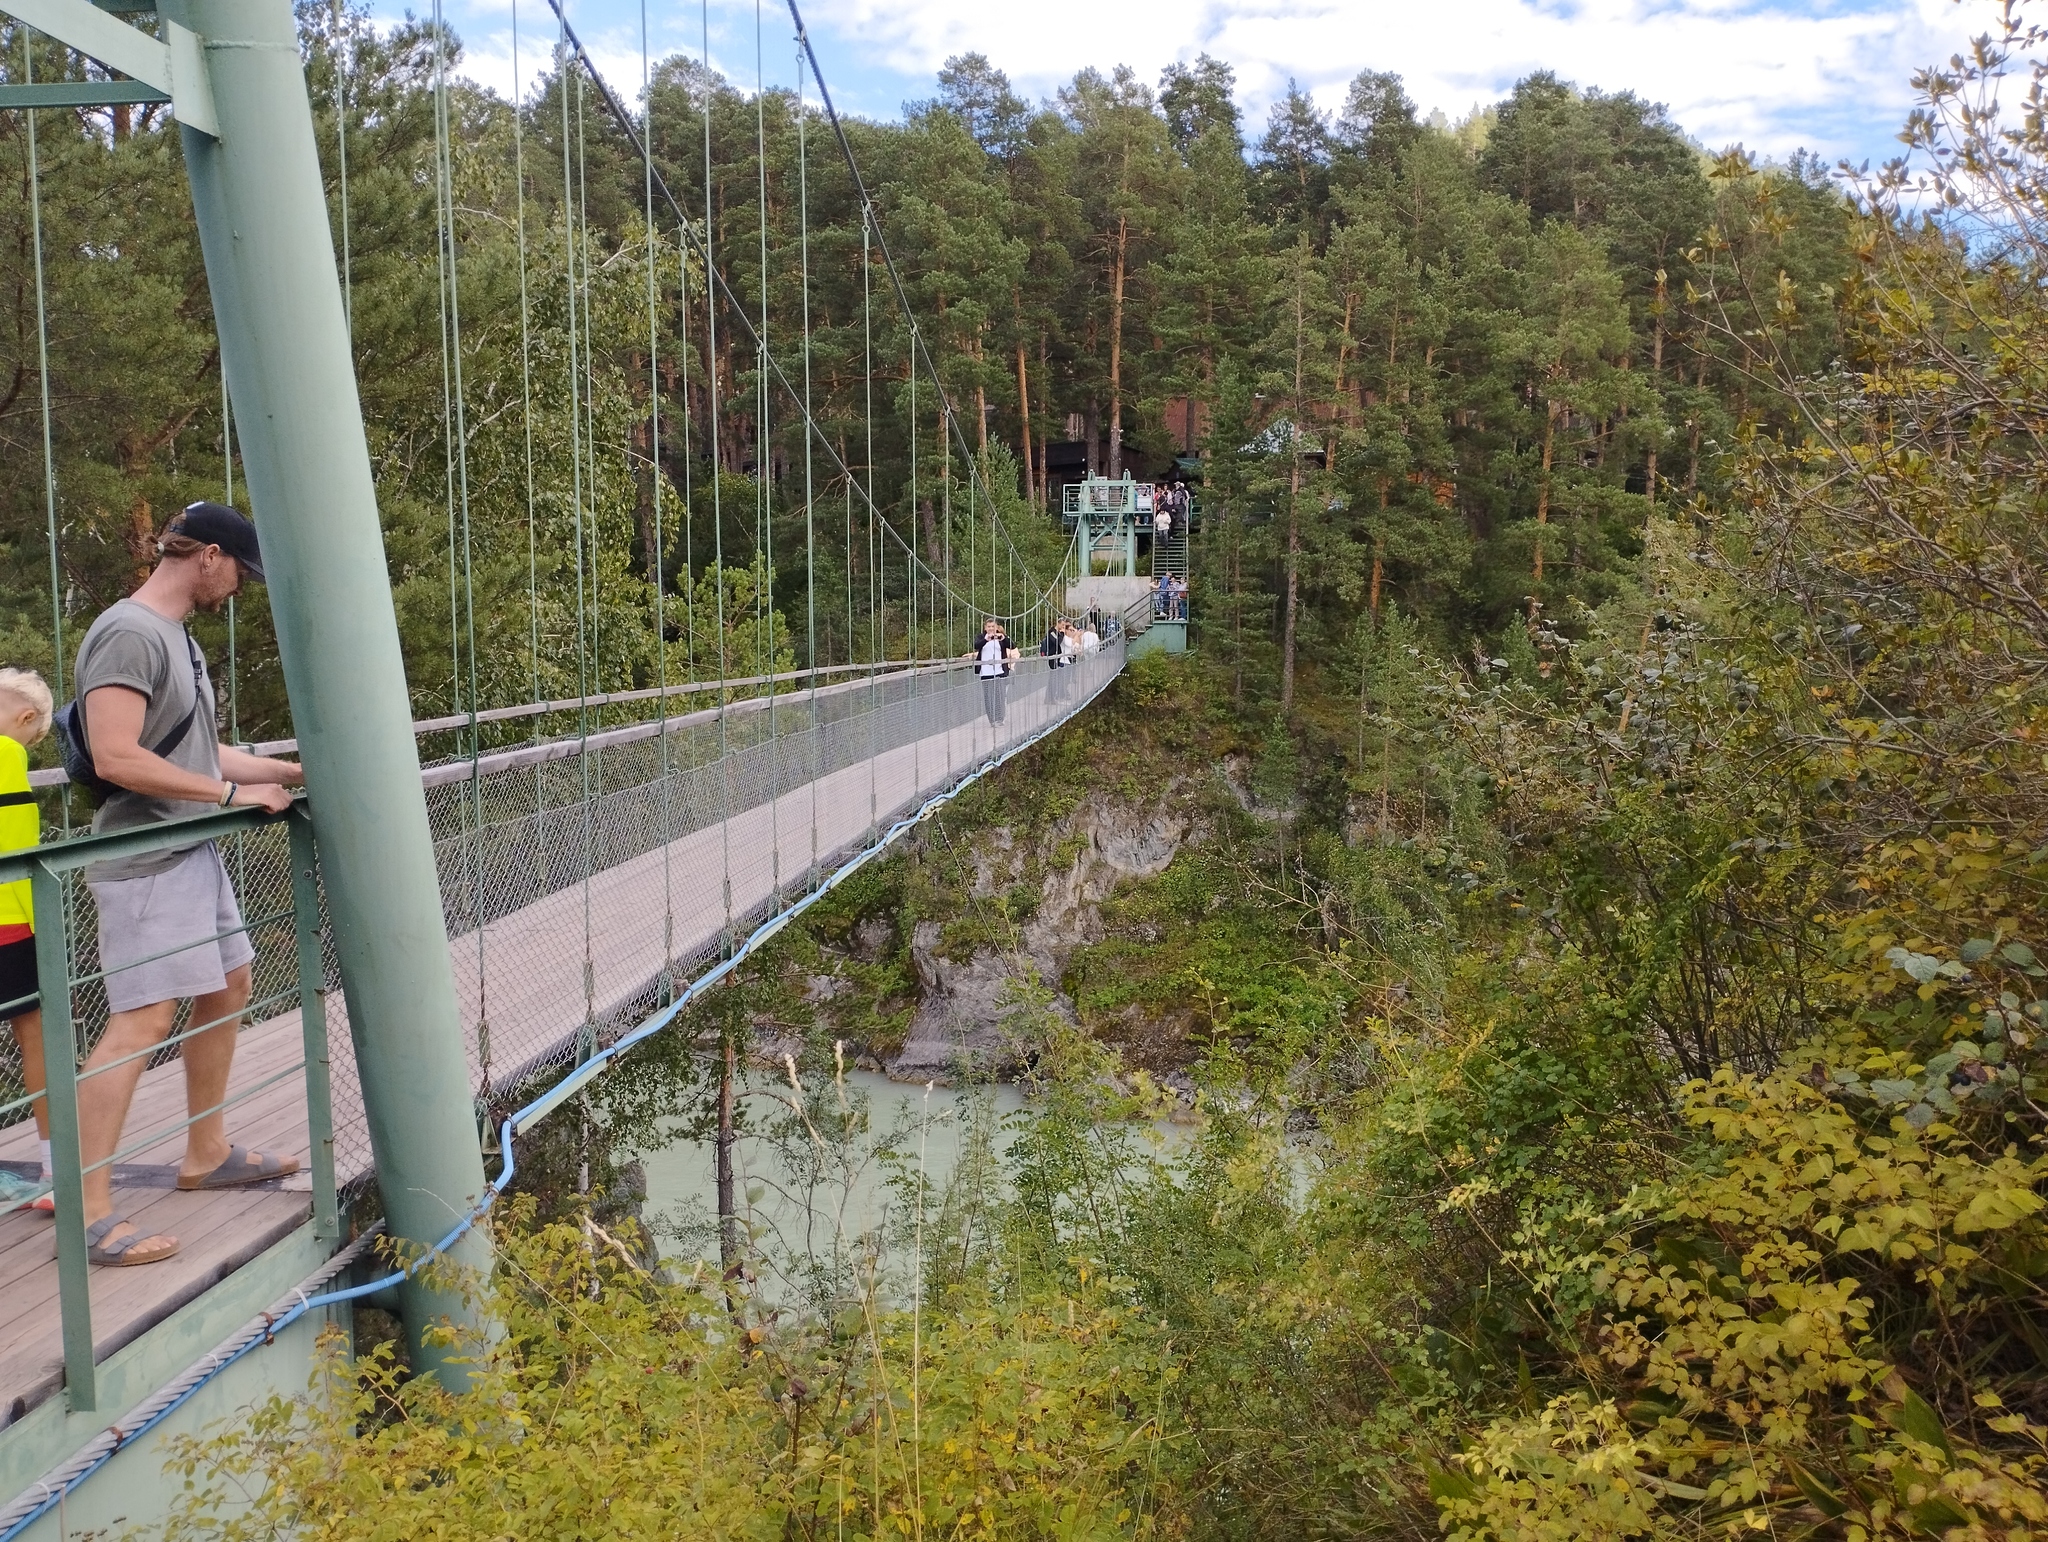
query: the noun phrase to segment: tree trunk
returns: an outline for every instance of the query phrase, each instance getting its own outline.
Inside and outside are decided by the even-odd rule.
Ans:
[[[148,577],[153,567],[155,533],[151,506],[147,499],[138,496],[131,507],[129,544],[134,563],[134,576],[137,587]]]
[[[1039,343],[1040,413],[1050,421],[1050,405],[1047,390],[1050,377],[1049,364],[1049,331],[1042,328]],[[1042,509],[1049,505],[1049,469],[1045,439],[1041,434],[1040,449],[1039,485]]]
[[[1231,584],[1233,627],[1233,705],[1239,709],[1243,704],[1244,686],[1242,625],[1242,554],[1241,531],[1238,516],[1234,510],[1226,515],[1231,527]]]
[[[1084,421],[1086,440],[1086,468],[1089,476],[1097,476],[1100,470],[1099,450],[1101,429],[1100,424],[1100,409],[1098,401],[1091,397],[1088,403]]]
[[[1694,414],[1689,420],[1689,460],[1685,488],[1686,494],[1691,495],[1696,488],[1699,455],[1700,421],[1696,409]],[[1703,388],[1707,364],[1702,360],[1698,366],[1696,390]]]
[[[976,336],[973,353],[976,365],[977,453],[985,460],[987,445],[987,424],[988,416],[985,381],[985,346],[980,331]]]
[[[1333,395],[1341,401],[1345,393],[1345,372],[1353,344],[1351,330],[1356,294],[1347,287]]]
[[[1387,480],[1383,477],[1378,480],[1379,503],[1381,514],[1380,528],[1375,531],[1368,601],[1370,613],[1376,624],[1380,610],[1385,546],[1384,528],[1389,501]]]
[[[1547,400],[1541,458],[1541,467],[1536,521],[1539,527],[1534,550],[1533,577],[1537,585],[1543,581],[1545,560],[1544,541],[1544,528],[1548,522],[1550,499],[1555,427],[1558,414],[1558,403]]]
[[[1108,426],[1108,475],[1112,480],[1122,476],[1121,403],[1121,340],[1128,240],[1127,218],[1120,214],[1114,271],[1111,309],[1109,381],[1110,397],[1110,420]]]
[[[734,1113],[736,1073],[736,1048],[729,1032],[725,1037],[719,1080],[715,1150],[715,1175],[716,1203],[719,1220],[721,1267],[723,1277],[729,1282],[736,1277],[740,1266],[739,1232],[734,1177],[733,1154],[735,1139]]]
[[[1652,379],[1654,388],[1661,384],[1661,362],[1664,339],[1664,316],[1666,293],[1666,273],[1660,266],[1656,276],[1656,298],[1653,314]],[[1645,477],[1645,494],[1653,510],[1657,495],[1658,453],[1654,440],[1647,454]]]
[[[1031,418],[1028,392],[1025,347],[1020,339],[1016,351],[1016,364],[1018,374],[1022,460],[1025,480],[1025,494],[1027,502],[1035,507],[1038,501],[1031,435]]]
[[[1296,312],[1293,407],[1293,419],[1289,426],[1292,438],[1284,619],[1283,625],[1281,707],[1284,712],[1291,708],[1294,692],[1295,656],[1298,608],[1298,581],[1300,542],[1298,511],[1301,476],[1302,398],[1304,363],[1305,298],[1303,290],[1307,257],[1304,238],[1303,249],[1297,252]]]
[[[1291,708],[1294,694],[1295,657],[1298,605],[1298,577],[1300,546],[1298,504],[1301,476],[1301,455],[1297,447],[1293,459],[1290,488],[1282,662],[1281,709],[1285,711]]]

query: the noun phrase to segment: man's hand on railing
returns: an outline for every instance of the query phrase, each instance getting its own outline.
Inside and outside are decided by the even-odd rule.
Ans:
[[[292,794],[281,785],[254,783],[250,784],[230,783],[230,795],[225,807],[260,807],[273,814],[284,812],[292,803]]]

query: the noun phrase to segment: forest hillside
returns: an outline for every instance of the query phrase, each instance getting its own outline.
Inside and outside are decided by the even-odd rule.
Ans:
[[[1855,179],[1699,147],[1652,104],[1537,74],[1465,124],[1422,122],[1394,77],[1364,74],[1334,117],[1297,94],[1248,126],[1220,62],[1077,76],[1051,103],[1024,103],[989,60],[958,58],[900,123],[851,125],[948,383],[1029,561],[1058,560],[1046,478],[1057,462],[1200,479],[1193,653],[1139,661],[1101,704],[964,799],[595,1089],[585,1125],[535,1153],[491,1289],[504,1330],[466,1401],[410,1377],[393,1345],[334,1351],[322,1391],[178,1451],[194,1482],[175,1536],[921,1537],[2036,1538],[2048,1527],[2048,1222],[2039,1039],[2048,1025],[2043,375],[2048,346],[2040,38],[2008,7],[1974,55],[1922,75],[1902,163]],[[658,646],[648,597],[737,566],[787,618],[774,657],[858,660],[873,641],[852,603],[891,605],[853,538],[804,550],[801,451],[749,394],[750,362],[715,353],[675,250],[646,240],[637,162],[550,77],[522,104],[463,87],[440,135],[429,89],[442,36],[303,10],[313,98],[348,135],[352,318],[417,709],[572,689],[585,651],[542,560],[577,511],[523,493],[521,419],[541,459],[591,454],[598,689],[646,682]],[[30,232],[5,208],[0,650],[43,667],[126,582],[161,511],[220,487],[230,464],[203,282],[164,125],[89,111],[43,115],[40,173],[53,458],[44,484]],[[906,529],[962,517],[968,487],[915,395],[894,319],[864,312],[858,205],[823,164],[800,207],[783,198],[802,118],[680,59],[661,66],[646,105],[664,175],[720,221],[729,282],[784,336],[807,301],[818,400]],[[777,1258],[730,1231],[726,1270],[653,1267],[624,1160],[666,1123],[709,1120],[721,1045],[786,1079],[751,1115],[828,1189],[850,1161],[891,1171],[901,1225]],[[944,1185],[868,1124],[842,1067],[900,1060],[941,998],[983,1030],[981,1070],[1023,1080],[1034,1111],[1002,1148],[984,1101]],[[432,176],[452,145],[475,603],[489,648],[465,661],[456,613]],[[247,732],[284,724],[260,615],[236,618]],[[652,280],[691,340],[650,383],[636,306]],[[762,284],[759,250],[816,252],[808,296]],[[592,348],[574,387],[519,370],[582,337]],[[750,512],[706,546],[705,489]],[[850,442],[870,386],[889,420],[871,448]],[[712,436],[648,435],[654,398]],[[0,149],[26,170],[17,114]]]

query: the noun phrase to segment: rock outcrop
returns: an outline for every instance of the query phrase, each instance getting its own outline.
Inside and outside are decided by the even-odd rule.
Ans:
[[[1014,1040],[1015,982],[1033,975],[1053,992],[1052,1009],[1072,1016],[1072,1004],[1058,988],[1067,960],[1076,948],[1102,939],[1101,905],[1121,881],[1155,877],[1196,832],[1186,780],[1176,779],[1143,805],[1135,806],[1107,793],[1089,798],[1028,847],[1000,826],[984,833],[974,847],[974,901],[994,904],[1035,872],[1040,874],[1035,908],[1015,926],[1013,947],[978,949],[964,959],[947,956],[938,922],[919,921],[909,942],[921,989],[919,1006],[900,1049],[883,1062],[888,1074],[903,1080],[927,1080],[952,1076],[966,1067],[1001,1074],[1021,1049]]]

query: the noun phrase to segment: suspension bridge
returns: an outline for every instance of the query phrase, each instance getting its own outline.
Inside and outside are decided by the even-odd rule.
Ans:
[[[757,296],[741,295],[715,247],[709,94],[697,206],[663,177],[644,28],[641,114],[604,80],[558,5],[549,31],[565,181],[557,252],[527,242],[524,169],[515,194],[531,682],[523,700],[486,692],[503,639],[479,635],[474,556],[484,501],[465,332],[497,322],[465,310],[447,46],[435,6],[432,258],[440,300],[450,653],[442,713],[413,718],[355,381],[345,110],[323,167],[292,9],[286,0],[0,0],[24,45],[0,106],[26,116],[45,436],[51,411],[35,125],[40,110],[167,103],[178,122],[221,343],[223,436],[237,427],[245,497],[262,534],[278,648],[298,737],[249,747],[302,759],[311,795],[280,818],[241,808],[109,835],[82,834],[61,771],[34,773],[50,814],[43,847],[0,857],[0,881],[29,878],[35,892],[55,1211],[0,1214],[0,1271],[12,1308],[0,1330],[0,1542],[146,1518],[164,1491],[151,1436],[203,1425],[273,1390],[302,1390],[315,1334],[367,1298],[402,1311],[412,1331],[468,1312],[461,1298],[379,1262],[359,1221],[374,1201],[391,1236],[476,1268],[489,1265],[482,1218],[516,1171],[519,1138],[929,812],[1096,701],[1136,651],[1185,645],[1186,620],[1157,577],[1187,574],[1186,523],[1138,569],[1150,489],[1102,483],[1065,524],[989,483],[987,456],[969,442],[793,2],[797,105],[796,239],[776,246],[801,299],[795,336],[769,337],[768,160],[761,126]],[[78,1098],[109,1011],[85,867],[113,855],[172,849],[219,840],[257,958],[224,1109],[234,1140],[299,1160],[290,1178],[240,1189],[183,1192],[173,1182],[191,1110],[175,1045],[213,1024],[184,1023],[147,1066],[111,1166],[117,1206],[143,1233],[179,1236],[177,1256],[142,1268],[92,1269],[86,1259]],[[623,138],[639,163],[645,292],[643,404],[620,429],[601,410],[592,304],[596,251],[569,156],[589,117]],[[826,423],[811,374],[813,135],[859,209],[863,406]],[[639,680],[606,678],[599,628],[619,621],[600,529],[619,466],[651,503]],[[10,1041],[0,1056],[0,1166],[31,1182],[40,1175],[31,1094]],[[535,455],[534,374],[566,351],[567,456]],[[65,636],[58,468],[45,448],[53,644],[61,697]],[[747,506],[727,509],[735,488],[720,392],[748,392]],[[876,424],[907,401],[911,440],[896,486],[877,476]],[[580,683],[574,695],[542,699],[543,609],[571,618],[553,670]],[[1019,652],[992,686],[971,650],[988,618],[1003,624]],[[1096,636],[1077,651],[1037,647],[1056,618],[1089,614]],[[558,288],[556,347],[538,348],[531,306],[544,284]],[[67,50],[59,78],[34,80],[31,37]],[[818,576],[837,538],[840,579],[822,618]],[[744,378],[718,368],[720,330],[752,363]],[[874,309],[887,311],[901,351],[878,357]],[[776,529],[801,529],[802,558],[772,550]],[[232,629],[224,725],[236,739]],[[340,190],[338,248],[325,185]],[[421,1359],[460,1386],[460,1365]]]

